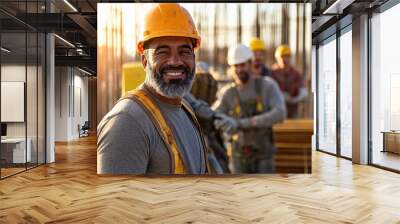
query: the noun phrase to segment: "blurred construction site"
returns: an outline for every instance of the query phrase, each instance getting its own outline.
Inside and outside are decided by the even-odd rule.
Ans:
[[[203,100],[211,106],[215,98],[201,97],[203,91],[215,96],[215,92],[221,93],[222,87],[233,82],[233,66],[229,66],[229,53],[237,46],[242,46],[252,51],[252,59],[255,65],[257,60],[256,51],[261,55],[258,60],[261,69],[257,75],[254,69],[252,75],[268,76],[276,81],[285,98],[288,115],[286,120],[273,125],[273,141],[277,151],[274,161],[267,164],[275,164],[272,172],[285,173],[311,173],[311,138],[313,127],[313,95],[311,89],[311,4],[295,3],[287,4],[267,3],[197,3],[185,4],[179,4],[186,9],[193,18],[194,23],[201,38],[201,46],[195,53],[197,65],[196,74],[204,73],[215,79],[214,84],[209,83],[210,77],[198,84],[195,80],[192,90],[192,94],[199,99]],[[124,4],[98,4],[98,18],[97,115],[98,123],[104,116],[126,92],[135,88],[144,81],[146,75],[141,62],[141,55],[137,53],[136,44],[144,31],[143,25],[146,20],[145,15],[155,4],[140,3]],[[224,171],[219,173],[237,172],[232,167],[233,159],[229,144],[225,141],[227,152],[224,148],[219,158],[214,146],[214,154],[218,157],[219,163]],[[223,165],[227,155],[229,157],[230,169]],[[206,77],[201,78],[198,74],[195,79],[200,80]],[[269,135],[264,135],[259,139],[265,139]],[[290,99],[300,99],[295,102]],[[159,21],[160,27],[164,23]],[[209,139],[215,139],[215,135]],[[247,173],[252,171],[243,171]]]
[[[229,67],[226,60],[228,48],[237,43],[248,44],[252,38],[257,37],[265,42],[265,64],[270,67],[275,63],[274,52],[279,45],[286,44],[291,48],[291,63],[301,74],[306,88],[310,93],[311,79],[311,4],[292,3],[184,3],[182,5],[192,16],[202,39],[200,48],[196,53],[196,59],[207,63],[211,73],[221,86],[231,79],[228,69]],[[99,120],[108,112],[121,96],[122,92],[129,90],[124,87],[122,72],[124,64],[135,62],[140,62],[140,56],[136,51],[136,44],[143,24],[145,13],[154,5],[150,3],[119,3],[111,4],[98,4],[98,96],[99,102],[97,116]],[[313,118],[313,97],[309,92],[308,98],[299,104],[298,111],[298,118]]]

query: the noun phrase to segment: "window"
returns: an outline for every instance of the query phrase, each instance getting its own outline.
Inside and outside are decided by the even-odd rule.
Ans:
[[[331,37],[334,39],[318,47],[318,77],[317,90],[318,98],[317,96],[318,104],[318,130],[317,149],[332,153],[336,153],[336,90],[336,41],[335,37]]]
[[[22,22],[17,20],[11,16],[1,12],[0,17],[10,22],[1,24],[0,31],[0,45],[1,49],[0,66],[0,82],[1,102],[0,109],[1,115],[2,137],[0,147],[0,178],[4,178],[11,175],[18,173],[45,163],[45,60],[46,56],[45,47],[46,42],[45,35],[37,30],[26,25]],[[17,13],[37,13],[41,12],[44,1],[36,1],[34,2],[19,2],[20,11]],[[11,2],[2,2],[1,5],[14,4]]]
[[[340,42],[340,154],[345,157],[352,158],[352,34],[351,29],[340,36]]]
[[[400,91],[400,65],[398,61],[398,54],[400,51],[400,46],[397,41],[400,39],[400,34],[397,29],[393,29],[400,20],[400,5],[397,5],[379,14],[374,15],[371,20],[372,38],[371,58],[372,62],[371,85],[371,125],[372,155],[371,154],[373,164],[393,169],[400,170],[400,156],[397,151],[400,147],[400,103],[399,99]]]

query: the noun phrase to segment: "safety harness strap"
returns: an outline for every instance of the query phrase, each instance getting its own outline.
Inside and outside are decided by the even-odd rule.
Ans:
[[[262,82],[261,78],[256,78],[254,79],[255,83],[255,88],[257,96],[256,97],[256,112],[258,113],[262,113],[264,110],[265,105],[264,104],[262,98],[262,89],[261,84],[262,86]],[[243,114],[241,114],[243,111],[243,107],[240,98],[240,94],[238,89],[236,85],[233,85],[237,88],[234,89],[236,94],[236,104],[234,108],[233,114],[239,117]]]
[[[147,111],[151,118],[167,148],[169,152],[171,160],[171,169],[174,174],[186,174],[187,172],[182,159],[177,145],[176,140],[171,129],[168,125],[165,119],[157,105],[153,101],[144,90],[136,89],[130,92],[123,98],[127,98],[133,100],[143,106],[143,108]]]

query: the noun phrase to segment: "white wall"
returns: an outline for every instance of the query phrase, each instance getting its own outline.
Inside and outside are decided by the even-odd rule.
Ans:
[[[2,65],[1,68],[1,81],[11,81],[26,82],[25,78],[26,72],[26,68],[28,72],[28,74],[30,74],[34,72],[36,73],[36,67],[31,66],[25,67],[25,65]],[[10,137],[25,137],[25,122],[7,122],[7,136]],[[36,89],[34,93],[27,92],[28,97],[32,96],[36,96]],[[28,113],[28,119],[29,123],[32,120]],[[5,110],[8,108],[1,108],[1,110]],[[28,125],[29,128],[32,125]]]
[[[68,94],[69,78],[68,72],[70,70],[66,67],[56,67],[55,70],[55,141],[68,141],[68,116],[69,118],[68,109],[69,106],[68,103],[69,98]]]
[[[58,141],[70,141],[79,138],[78,128],[78,124],[82,126],[88,119],[88,78],[81,72],[75,68],[69,67],[56,67],[56,79],[55,110],[56,129],[55,140]]]
[[[25,65],[2,65],[1,68],[1,81],[14,81],[23,82],[27,81],[25,79],[26,69]],[[13,122],[11,123],[7,123],[7,136],[10,137],[25,137],[25,123],[23,122]],[[32,67],[28,67],[28,71],[32,69]],[[8,108],[1,108],[1,110],[5,110]]]

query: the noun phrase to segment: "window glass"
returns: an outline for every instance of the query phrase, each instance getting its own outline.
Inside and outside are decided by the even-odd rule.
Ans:
[[[0,107],[1,115],[2,133],[0,150],[1,157],[0,161],[1,173],[1,178],[26,170],[26,162],[31,162],[31,141],[26,141],[26,122],[25,113],[26,108],[25,104],[26,82],[27,67],[26,62],[27,58],[26,37],[26,32],[2,32],[1,35],[1,83],[0,87],[1,93],[1,103]]]
[[[332,153],[336,153],[336,41],[335,39],[325,44],[319,46],[318,51],[318,113],[318,149]]]
[[[371,119],[372,123],[371,127],[372,147],[372,163],[394,169],[400,170],[400,102],[399,98],[400,94],[400,64],[398,60],[398,54],[400,51],[400,45],[397,43],[400,38],[400,32],[393,27],[398,27],[398,21],[400,21],[400,4],[399,4],[380,14],[374,15],[371,20],[372,30],[372,47],[371,52],[372,65],[371,89],[372,87],[371,108]]]
[[[340,125],[341,129],[340,145],[341,155],[350,158],[352,157],[352,34],[351,30],[341,35],[340,40],[340,118],[341,123]]]

